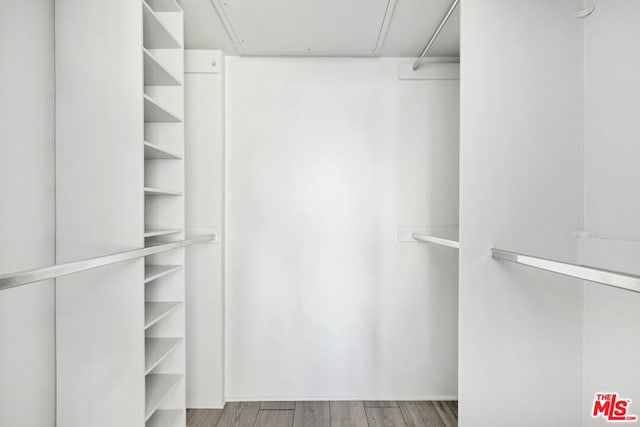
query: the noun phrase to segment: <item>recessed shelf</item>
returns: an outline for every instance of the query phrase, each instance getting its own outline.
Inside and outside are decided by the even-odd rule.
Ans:
[[[180,229],[147,229],[144,233],[144,237],[152,237],[168,235],[173,234],[180,233],[184,230]]]
[[[182,269],[182,265],[145,265],[145,278],[144,283],[148,283],[152,281],[170,274],[174,272]]]
[[[181,159],[182,157],[169,151],[159,147],[151,143],[144,141],[144,153],[145,159]]]
[[[148,420],[146,423],[146,427],[175,427],[178,420],[184,417],[184,410],[166,410],[158,409]]]
[[[146,412],[145,421],[149,420],[154,413],[169,395],[177,385],[183,376],[179,374],[152,374],[146,376],[145,381],[146,390],[145,401]]]
[[[147,49],[143,48],[144,66],[144,86],[182,86],[182,80],[176,76],[170,71],[165,68]]]
[[[161,189],[152,187],[144,187],[144,191],[145,195],[150,196],[181,196],[183,192],[181,192],[170,190]]]
[[[183,304],[180,302],[145,302],[145,329],[147,329],[165,317],[173,312]]]
[[[174,0],[146,0],[146,3],[150,6],[153,11],[158,12],[181,12],[183,11],[180,5]]]
[[[143,46],[148,49],[181,49],[182,45],[175,36],[167,28],[161,21],[156,14],[146,2],[143,2]]]
[[[167,109],[163,107],[145,93],[144,98],[144,115],[145,123],[154,123],[159,122],[174,123],[178,123],[183,121],[177,114],[171,112]]]
[[[148,374],[166,358],[183,340],[180,338],[145,338],[145,374]]]

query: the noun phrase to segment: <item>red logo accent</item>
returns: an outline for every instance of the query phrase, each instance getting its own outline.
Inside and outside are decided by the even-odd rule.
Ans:
[[[596,393],[593,404],[593,408],[591,416],[594,418],[601,416],[609,422],[632,422],[637,421],[638,417],[635,415],[628,415],[629,406],[631,403],[631,399],[623,399],[618,397],[618,393]]]

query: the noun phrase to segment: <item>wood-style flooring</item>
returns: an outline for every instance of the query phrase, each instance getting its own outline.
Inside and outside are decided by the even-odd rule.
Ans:
[[[457,427],[458,401],[310,401],[308,402],[228,402],[222,410],[192,409],[187,410],[187,427]]]

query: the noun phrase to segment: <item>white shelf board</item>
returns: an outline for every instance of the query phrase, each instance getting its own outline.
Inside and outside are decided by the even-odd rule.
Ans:
[[[144,141],[144,153],[145,159],[181,159],[182,157],[169,151],[159,147],[151,143]]]
[[[144,283],[148,283],[152,281],[170,274],[174,272],[182,269],[182,265],[153,265],[149,264],[145,266],[145,278]]]
[[[152,374],[146,376],[145,380],[146,392],[145,398],[146,402],[145,421],[149,420],[149,419],[174,389],[182,377],[182,374]]]
[[[145,93],[144,98],[144,117],[145,123],[154,123],[158,122],[173,123],[178,123],[183,121],[177,114],[171,112],[167,109],[163,107]]]
[[[144,187],[144,191],[145,195],[149,196],[153,196],[157,195],[162,196],[180,196],[184,193],[177,191],[169,190],[152,187]]]
[[[177,309],[182,306],[182,302],[145,302],[145,329],[147,329],[173,312]]]
[[[181,233],[183,229],[147,229],[144,233],[144,237],[152,237]]]
[[[174,35],[163,24],[156,14],[146,2],[143,2],[143,46],[148,49],[181,49],[182,45]]]
[[[185,416],[184,410],[166,410],[158,409],[148,420],[146,423],[146,427],[174,427],[177,425],[177,421]]]
[[[180,338],[145,338],[145,374],[148,374],[166,358],[183,340]]]
[[[144,66],[144,86],[182,86],[182,79],[175,75],[164,67],[147,49],[143,48]]]

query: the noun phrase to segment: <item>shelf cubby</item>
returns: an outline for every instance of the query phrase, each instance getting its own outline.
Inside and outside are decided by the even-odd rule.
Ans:
[[[144,68],[144,86],[182,86],[182,79],[180,79],[164,66],[158,60],[149,50],[143,48]]]
[[[146,392],[145,401],[145,422],[153,416],[155,411],[158,409],[171,393],[183,376],[180,374],[148,374],[145,379]]]
[[[145,265],[145,277],[144,284],[148,283],[182,269],[182,265]]]
[[[146,427],[174,427],[179,419],[184,418],[184,411],[180,410],[169,410],[157,409],[154,413],[146,422]]]
[[[156,12],[153,11],[147,2],[143,2],[143,46],[148,49],[182,49],[182,45],[178,39],[163,23]]]
[[[178,160],[183,157],[170,151],[160,147],[154,144],[144,141],[144,153],[145,159],[149,160],[166,159],[171,159]]]
[[[145,338],[145,374],[148,374],[164,360],[183,340],[180,338]]]
[[[149,96],[144,93],[144,115],[145,123],[178,123],[182,122],[182,118],[181,118],[176,114],[170,111],[166,108],[162,106],[156,101]]]
[[[182,302],[145,302],[145,329],[149,328],[172,313],[180,307],[182,306]]]

